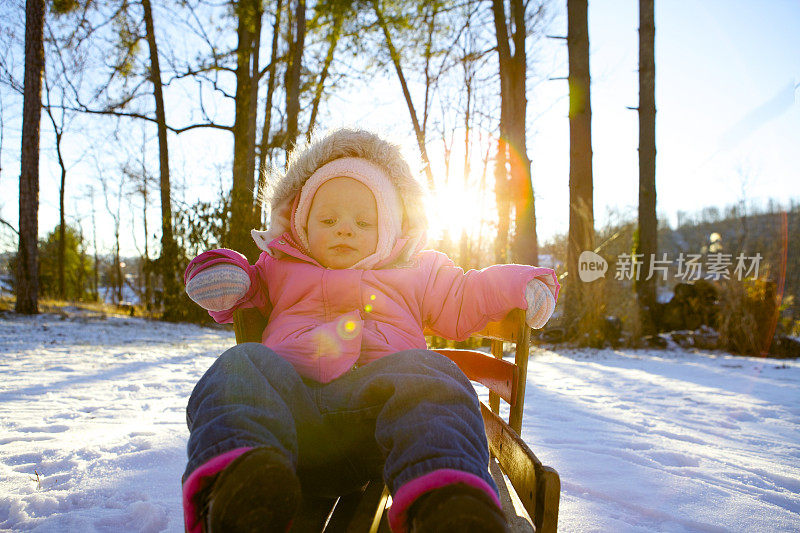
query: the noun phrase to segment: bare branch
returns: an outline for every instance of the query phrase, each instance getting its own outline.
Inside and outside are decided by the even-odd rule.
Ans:
[[[0,224],[1,224],[7,227],[13,231],[19,237],[19,233],[17,229],[12,225],[8,222],[2,218],[0,218]]]
[[[119,117],[140,119],[157,124],[157,120],[150,116],[134,112],[123,112],[112,109],[91,109],[80,103],[77,107],[67,106],[52,106],[57,108],[89,114],[114,116]],[[227,131],[232,131],[232,126],[223,125],[212,123],[200,123],[178,128],[167,125],[167,129],[175,134],[179,134],[191,130],[201,128],[206,128],[217,129]]]

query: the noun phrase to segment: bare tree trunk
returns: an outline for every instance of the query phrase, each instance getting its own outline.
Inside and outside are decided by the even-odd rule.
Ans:
[[[327,52],[316,88],[312,103],[310,117],[306,137],[309,142],[312,136],[320,103],[323,95],[325,82],[327,78],[329,71],[341,33],[342,20],[340,14],[333,14],[334,19],[333,24],[333,28],[328,38],[329,44]]]
[[[164,316],[171,317],[175,312],[179,302],[179,286],[177,276],[178,256],[173,234],[171,206],[171,191],[167,131],[165,110],[158,52],[150,0],[142,0],[150,58],[151,67],[150,71],[155,105],[159,146],[159,167],[160,171],[162,247],[159,263],[163,286]]]
[[[464,70],[464,88],[466,92],[466,102],[464,118],[464,185],[465,191],[470,186],[469,181],[471,174],[471,139],[470,134],[472,114],[471,113],[473,82],[473,77],[470,71],[465,57],[462,63]],[[469,269],[471,262],[469,246],[469,235],[466,228],[462,226],[459,248],[459,259],[460,265],[465,269]]]
[[[494,174],[495,182],[495,196],[498,219],[497,235],[496,236],[494,250],[494,263],[508,263],[508,238],[510,226],[511,206],[509,188],[509,183],[507,165],[507,147],[503,132],[504,130],[501,118],[501,132],[497,142],[497,148],[495,158]]]
[[[262,129],[259,153],[258,190],[258,194],[254,211],[258,214],[258,221],[260,222],[262,212],[260,202],[260,196],[265,189],[266,185],[267,169],[266,164],[268,151],[271,150],[270,145],[271,141],[270,138],[271,122],[273,98],[276,81],[276,74],[278,51],[278,40],[280,33],[281,14],[282,10],[283,0],[278,0],[275,9],[275,20],[273,26],[271,56],[268,70],[267,93],[265,104],[265,114]]]
[[[90,187],[91,216],[92,224],[94,266],[93,271],[93,301],[99,301],[99,259],[97,241],[97,236],[96,213],[94,201],[94,189]]]
[[[118,220],[115,225],[115,231],[114,260],[115,262],[113,267],[114,277],[114,287],[115,303],[118,304],[123,301],[122,291],[123,285],[123,276],[121,266],[120,246],[119,242],[120,230],[120,223]]]
[[[581,252],[594,249],[593,188],[591,132],[590,75],[588,25],[588,9],[587,0],[567,0],[568,14],[569,110],[570,138],[570,168],[569,179],[570,201],[567,261],[568,276],[567,281],[568,285],[566,309],[567,320],[579,320],[587,305],[587,287],[579,279],[578,262]]]
[[[488,195],[487,190],[487,178],[492,149],[492,142],[486,142],[486,149],[481,155],[482,166],[480,183],[479,188],[479,211],[481,214],[481,219],[477,235],[473,240],[476,244],[477,252],[472,255],[474,261],[472,267],[475,268],[482,266],[480,256],[483,256],[481,245],[483,241],[483,230],[486,222],[483,216],[486,199]]]
[[[66,292],[65,287],[65,204],[65,191],[66,169],[61,150],[61,132],[58,132],[56,143],[57,154],[61,172],[59,191],[59,214],[60,218],[59,229],[58,262],[58,293],[61,300],[65,299]]]
[[[117,202],[116,209],[112,209],[110,202],[110,194],[108,186],[107,178],[101,176],[101,183],[102,185],[106,209],[114,224],[114,236],[113,259],[114,264],[111,267],[111,288],[115,303],[119,303],[122,299],[122,277],[119,239],[121,220],[121,212],[122,194],[124,186],[124,173],[118,182],[119,187],[117,193]]]
[[[525,16],[525,6],[522,0],[510,0],[511,18],[514,24],[513,32],[509,32],[503,0],[492,0],[492,7],[497,43],[501,91],[501,118],[500,131],[501,141],[497,146],[504,152],[498,156],[495,173],[496,179],[500,180],[496,187],[496,193],[506,197],[498,197],[498,209],[503,209],[499,216],[497,259],[508,260],[505,251],[510,223],[510,208],[513,200],[515,215],[515,233],[512,242],[512,259],[517,263],[538,264],[538,248],[533,191],[531,180],[531,162],[527,155],[526,126],[526,82],[527,66],[525,46],[526,29]],[[512,54],[511,42],[515,46]]]
[[[16,296],[15,310],[19,313],[28,314],[38,314],[38,210],[39,178],[39,153],[42,79],[44,67],[43,30],[45,9],[44,0],[26,0],[25,58],[24,90],[23,105],[23,123],[21,141],[21,169],[19,189],[19,239],[17,263]]]
[[[251,259],[255,259],[258,250],[250,238],[250,230],[254,226],[253,215],[254,196],[255,134],[254,98],[257,90],[257,78],[252,74],[258,72],[258,66],[252,64],[259,59],[254,49],[260,39],[255,33],[260,30],[261,9],[259,0],[248,0],[236,4],[238,19],[238,35],[235,108],[233,170],[233,182],[231,194],[231,225],[227,245],[243,253]]]
[[[2,98],[0,98],[0,178],[2,178],[2,155],[3,151],[4,129],[4,121],[3,117],[4,113],[4,108]]]
[[[427,127],[429,116],[429,112],[432,93],[432,88],[437,76],[431,74],[431,63],[434,56],[433,45],[435,39],[436,19],[438,13],[442,6],[441,2],[436,2],[424,3],[424,16],[427,27],[426,38],[423,55],[424,61],[424,68],[423,66],[425,85],[423,107],[422,106],[421,129],[423,141],[427,139]],[[426,147],[423,156],[427,166],[429,165]],[[398,53],[397,57],[398,61],[397,65],[400,66],[400,57]],[[433,180],[432,173],[428,173],[428,177]]]
[[[143,198],[142,218],[143,222],[144,238],[144,251],[140,266],[140,275],[142,279],[144,307],[149,311],[151,309],[152,297],[152,285],[150,269],[150,260],[149,255],[148,242],[147,207],[148,194],[146,180],[146,174],[145,177],[142,194]]]
[[[655,120],[656,111],[655,104],[654,21],[654,0],[640,0],[639,57],[639,179],[638,242],[635,246],[636,253],[643,254],[640,277],[635,280],[642,332],[646,335],[655,333],[656,277],[648,279],[652,260],[657,252],[656,186],[655,179],[656,165]]]
[[[143,131],[142,156],[142,198],[143,202],[142,213],[142,217],[144,236],[144,251],[142,260],[140,266],[140,274],[143,280],[144,288],[144,307],[148,312],[152,309],[153,290],[152,283],[151,267],[149,253],[149,235],[147,219],[147,209],[149,200],[148,187],[148,178],[145,157],[146,150],[144,130]]]
[[[509,95],[511,100],[508,133],[510,146],[512,149],[510,161],[512,196],[515,208],[515,232],[512,244],[512,257],[514,262],[534,265],[538,263],[538,247],[534,199],[531,171],[531,162],[527,154],[526,123],[527,100],[526,95],[527,58],[525,46],[526,31],[525,14],[525,7],[522,0],[511,0],[511,16],[514,21],[513,41],[514,45],[514,53],[511,63]]]
[[[495,179],[495,196],[498,215],[498,227],[494,253],[496,263],[506,263],[508,259],[508,236],[510,227],[511,209],[508,169],[508,154],[507,139],[510,101],[502,96],[509,94],[508,64],[511,54],[507,36],[507,27],[503,0],[492,0],[492,7],[498,53],[498,60],[500,76],[501,110],[494,171]]]
[[[300,106],[300,77],[302,69],[302,59],[304,50],[306,31],[306,5],[305,0],[297,0],[294,18],[294,32],[290,41],[289,60],[287,67],[285,79],[286,89],[286,119],[287,123],[284,147],[288,154],[295,145],[298,132],[298,125]]]
[[[47,104],[45,108],[54,130],[56,139],[56,149],[57,157],[61,173],[60,179],[59,196],[59,215],[60,219],[59,228],[58,259],[57,261],[58,277],[58,298],[64,301],[66,292],[65,285],[65,204],[65,194],[66,168],[63,156],[61,143],[63,136],[63,109],[62,112],[62,125],[58,124],[53,114],[52,106],[50,104],[50,89],[45,80],[45,84],[47,96]]]
[[[434,188],[435,184],[425,143],[425,133],[420,125],[410,92],[405,77],[400,60],[400,56],[392,41],[391,35],[380,5],[380,0],[372,0],[373,8],[380,26],[384,34],[386,44],[394,67],[407,105],[420,152],[424,164],[429,187]]]
[[[249,128],[247,135],[248,147],[248,161],[247,184],[250,191],[255,191],[255,169],[256,129],[259,85],[260,81],[260,48],[262,27],[263,7],[261,0],[257,0],[255,5],[254,22],[255,30],[252,39],[253,54],[251,63],[250,84],[251,93],[249,102],[250,106],[250,118],[248,122]],[[255,211],[251,211],[251,224],[254,224]]]
[[[77,300],[84,300],[86,293],[86,285],[87,263],[85,237],[82,226],[79,221],[79,240],[80,244],[79,255],[79,269],[77,283]]]

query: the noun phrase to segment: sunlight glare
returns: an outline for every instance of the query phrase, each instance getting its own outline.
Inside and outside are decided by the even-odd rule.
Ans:
[[[471,237],[476,237],[481,229],[481,223],[485,216],[486,198],[481,198],[480,191],[476,188],[465,189],[463,184],[452,181],[444,186],[440,186],[432,192],[428,208],[429,228],[429,237],[436,239],[442,238],[447,234],[451,239],[458,240],[464,230]]]
[[[436,184],[428,199],[426,208],[429,224],[428,237],[433,240],[439,240],[447,236],[454,241],[458,241],[464,230],[471,239],[479,239],[481,234],[487,234],[487,227],[497,221],[494,199],[494,183],[491,164],[481,159],[481,155],[487,153],[487,142],[491,147],[495,141],[487,134],[472,131],[469,168],[465,177],[464,150],[464,131],[456,131],[451,141],[450,166],[446,166],[442,156],[445,152],[441,141],[435,140],[428,143],[428,151],[431,161],[431,166]]]

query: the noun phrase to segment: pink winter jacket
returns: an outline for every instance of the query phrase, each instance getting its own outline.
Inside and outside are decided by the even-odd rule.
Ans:
[[[249,265],[245,257],[233,250],[219,249],[203,253],[193,260],[186,269],[185,282],[208,266],[222,262],[237,264],[248,272],[251,281],[250,290],[229,310],[209,313],[218,323],[230,323],[235,308],[257,307],[270,318],[261,341],[290,362],[301,376],[326,384],[354,367],[406,349],[427,348],[423,331],[427,326],[438,336],[461,341],[490,322],[501,319],[513,308],[526,309],[525,286],[529,280],[539,277],[558,295],[559,286],[553,269],[511,264],[490,266],[484,269],[465,272],[442,253],[430,250],[421,251],[413,257],[411,266],[368,270],[344,269],[326,269],[296,248],[287,234],[270,242],[270,249],[281,252],[278,259],[264,251],[255,265]]]

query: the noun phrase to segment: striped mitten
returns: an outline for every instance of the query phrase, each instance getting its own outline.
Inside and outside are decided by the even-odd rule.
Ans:
[[[553,293],[549,287],[542,281],[538,279],[534,279],[529,281],[526,287],[525,294],[528,305],[526,313],[526,321],[528,325],[535,329],[542,329],[554,312],[555,306],[555,298]]]
[[[211,311],[221,311],[230,309],[240,299],[246,294],[250,287],[250,279],[248,273],[239,266],[227,263],[221,263],[202,270],[192,277],[186,285],[186,293],[192,300],[205,309]]]

